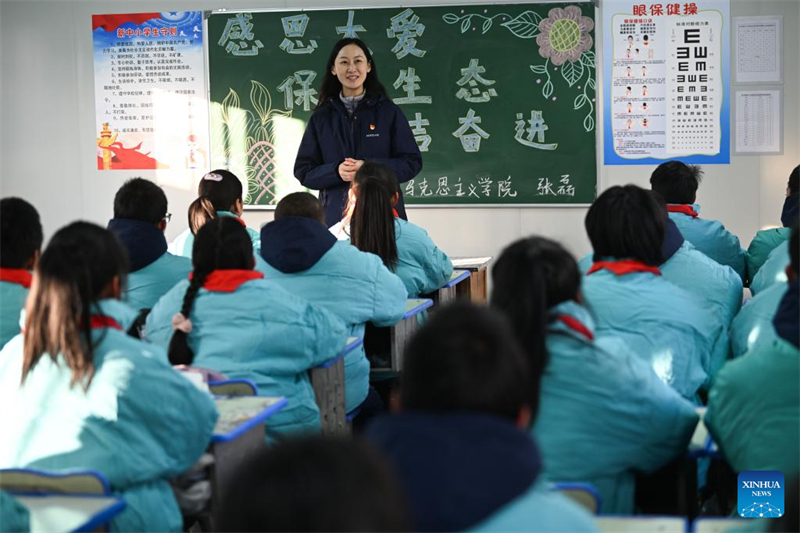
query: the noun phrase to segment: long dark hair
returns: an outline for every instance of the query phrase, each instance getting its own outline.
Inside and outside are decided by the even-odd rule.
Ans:
[[[336,43],[332,49],[327,62],[319,93],[318,103],[316,108],[318,109],[330,98],[338,98],[339,93],[342,91],[342,86],[336,75],[332,73],[336,58],[341,49],[351,44],[357,45],[364,53],[366,59],[371,66],[371,70],[367,75],[364,84],[365,94],[374,95],[382,95],[389,99],[386,89],[379,80],[377,66],[367,45],[361,39],[355,38],[343,38]]]
[[[395,237],[395,230],[392,200],[393,195],[399,191],[399,186],[394,172],[387,166],[379,163],[365,162],[357,172],[352,186],[355,192],[355,205],[350,223],[350,233],[351,243],[362,251],[377,254],[391,271],[395,269],[398,259],[398,252]]]
[[[229,211],[236,201],[243,199],[243,190],[242,183],[236,175],[226,169],[216,169],[204,175],[198,186],[198,198],[190,204],[188,212],[188,222],[192,233],[196,235],[201,226],[210,220],[217,217],[217,211]]]
[[[198,292],[211,272],[215,270],[237,269],[244,270],[252,270],[254,265],[252,243],[244,227],[237,221],[227,216],[211,220],[200,228],[194,241],[192,257],[193,265],[193,276],[185,294],[180,312],[184,317],[189,318]],[[188,334],[180,330],[176,330],[171,339],[168,351],[171,364],[191,364],[195,355],[188,344]]]
[[[72,374],[71,386],[83,380],[87,389],[94,374],[94,347],[91,335],[91,309],[117,276],[123,286],[128,266],[126,252],[115,236],[106,229],[88,222],[74,222],[55,233],[37,264],[26,311],[23,356],[22,382],[46,353],[55,362],[61,353]]]
[[[549,310],[559,303],[577,298],[580,286],[580,272],[574,258],[559,244],[545,238],[535,236],[516,241],[507,247],[493,266],[492,273],[493,288],[490,305],[504,313],[509,320],[518,339],[527,353],[531,370],[538,381],[544,372],[548,361],[546,346],[547,325],[552,320]]]

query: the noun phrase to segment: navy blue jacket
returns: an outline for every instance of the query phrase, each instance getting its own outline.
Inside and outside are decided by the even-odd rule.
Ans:
[[[419,173],[422,167],[422,158],[407,119],[399,107],[382,95],[375,96],[367,95],[358,106],[351,119],[339,98],[329,98],[310,118],[295,161],[294,174],[304,187],[320,191],[320,199],[325,209],[325,220],[329,227],[341,220],[350,183],[342,180],[338,172],[338,166],[347,158],[383,163],[393,169],[400,184],[409,181]],[[400,217],[406,219],[402,191],[396,208]]]

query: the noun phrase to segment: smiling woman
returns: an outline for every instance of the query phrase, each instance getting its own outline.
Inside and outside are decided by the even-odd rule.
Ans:
[[[294,174],[303,186],[320,191],[320,199],[325,209],[325,220],[328,227],[341,220],[346,204],[347,192],[355,174],[365,161],[381,162],[393,169],[400,183],[412,180],[422,168],[422,158],[407,119],[399,107],[391,101],[378,77],[377,68],[367,45],[359,39],[347,38],[339,41],[334,46],[328,59],[320,92],[319,103],[307,126],[295,163]],[[400,217],[406,220],[402,192],[396,208]]]

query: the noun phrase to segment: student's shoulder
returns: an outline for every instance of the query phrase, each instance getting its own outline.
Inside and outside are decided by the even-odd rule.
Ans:
[[[191,259],[183,256],[177,255],[167,251],[156,261],[159,262],[170,268],[184,270],[188,272],[192,270],[192,264]]]
[[[422,227],[400,218],[395,219],[396,230],[398,233],[398,238],[402,238],[424,242],[430,242],[431,240],[426,230]]]
[[[700,251],[693,245],[689,241],[685,241],[674,257],[679,262],[689,268],[694,269],[690,272],[686,272],[691,276],[693,272],[701,274],[706,274],[713,279],[729,284],[742,286],[741,278],[731,266],[721,264],[715,261]]]

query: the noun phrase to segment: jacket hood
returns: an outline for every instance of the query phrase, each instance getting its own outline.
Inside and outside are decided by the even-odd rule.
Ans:
[[[773,325],[779,337],[790,343],[800,350],[800,324],[797,319],[800,314],[800,280],[797,279],[789,284],[787,291],[780,303],[773,319]]]
[[[781,217],[781,222],[784,227],[790,227],[798,222],[798,215],[800,212],[798,204],[798,199],[800,199],[800,193],[796,193],[786,197],[783,207]]]
[[[415,531],[462,531],[482,521],[529,489],[536,479],[541,469],[541,460],[535,444],[528,432],[518,429],[509,421],[487,414],[407,412],[377,419],[368,429],[366,437],[385,453],[394,467],[411,504],[412,526]]]
[[[671,218],[667,217],[665,223],[665,231],[664,240],[662,244],[662,253],[664,257],[664,262],[670,259],[680,248],[683,244],[685,240],[677,226]]]
[[[135,272],[151,264],[167,252],[168,246],[163,231],[153,224],[148,222],[134,220],[113,218],[109,222],[107,228],[119,238],[127,250],[130,263],[130,271]]]
[[[284,273],[294,273],[306,270],[313,266],[337,241],[336,237],[330,233],[326,227],[318,221],[303,217],[287,217],[267,224],[261,230],[261,254],[264,260],[272,267]]]

